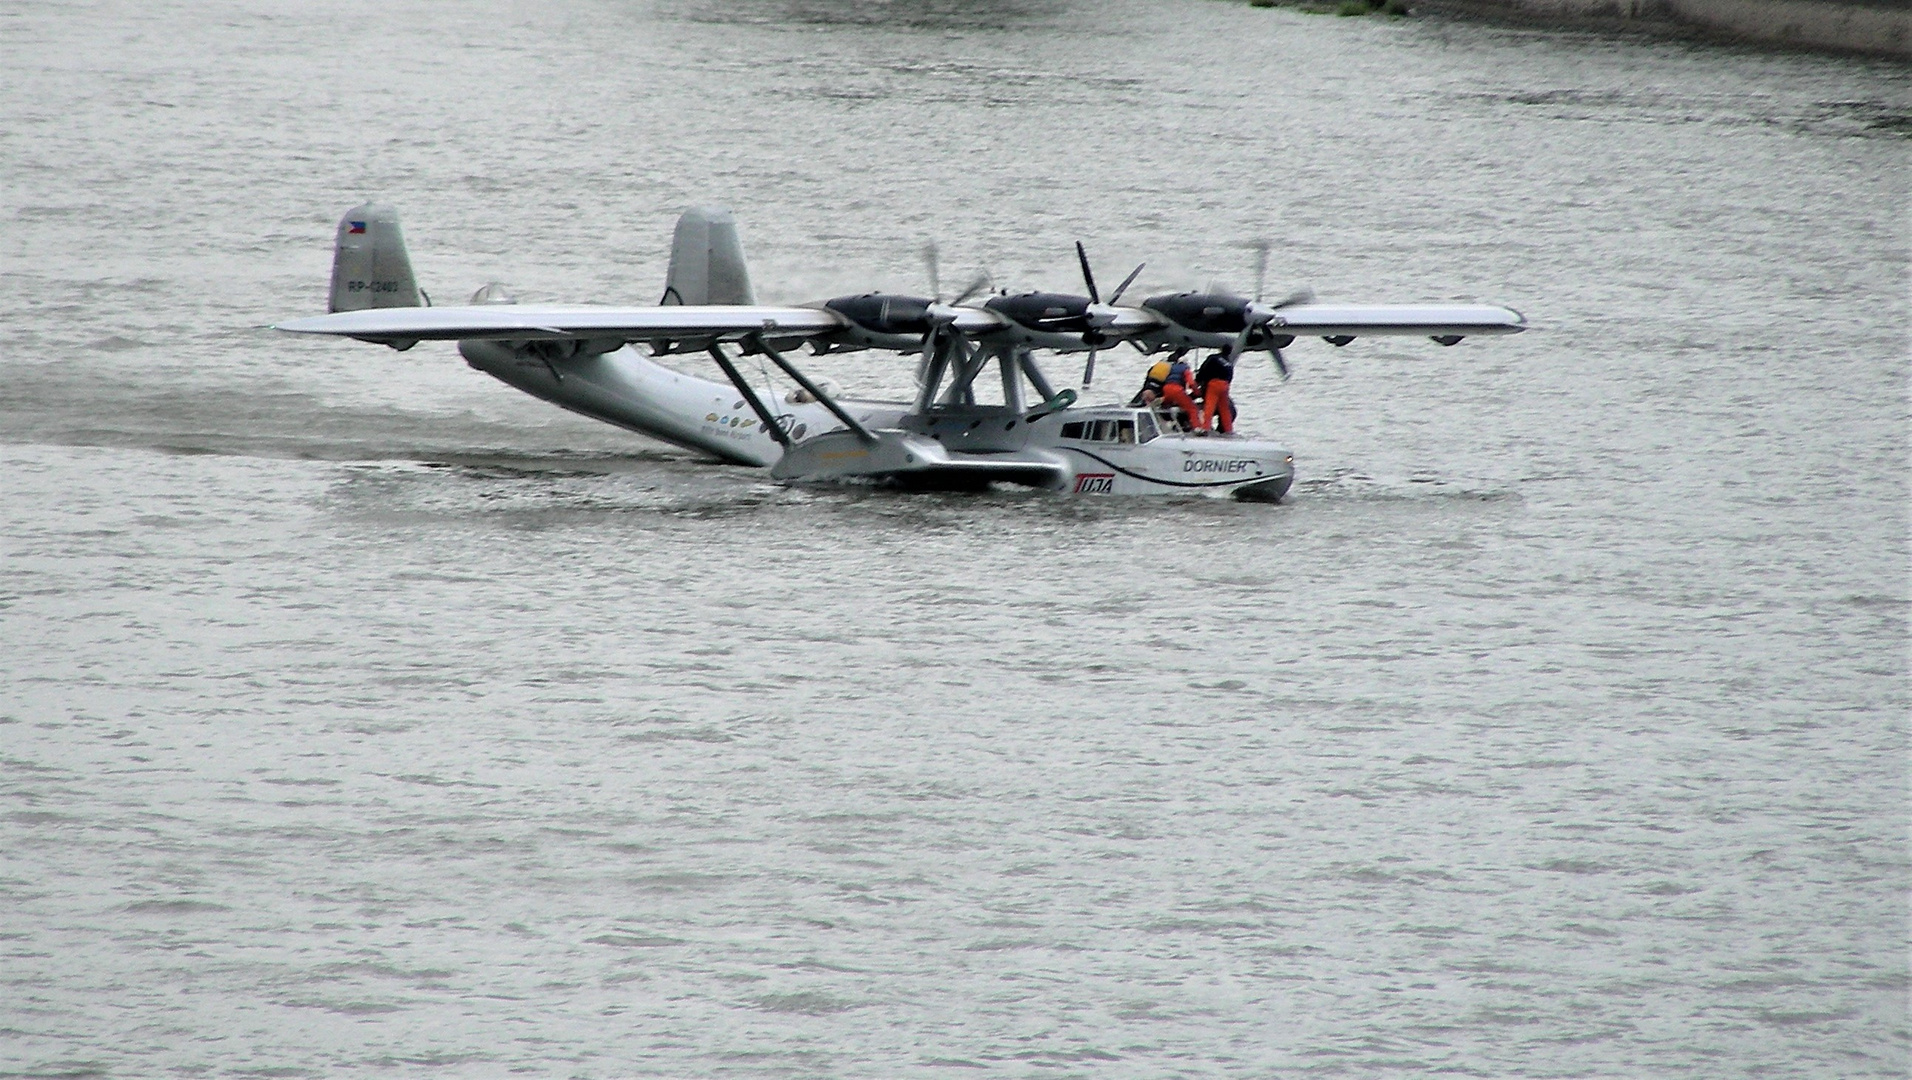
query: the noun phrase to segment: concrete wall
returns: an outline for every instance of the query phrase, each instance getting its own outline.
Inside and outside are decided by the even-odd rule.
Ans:
[[[1912,9],[1837,3],[1826,0],[1666,0],[1674,20],[1752,40],[1912,58]]]
[[[1430,6],[1509,16],[1525,20],[1680,27],[1742,40],[1912,59],[1912,5],[1903,0],[1856,2],[1849,0],[1431,0]]]

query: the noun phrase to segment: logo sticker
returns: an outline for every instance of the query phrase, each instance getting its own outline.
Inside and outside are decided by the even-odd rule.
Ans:
[[[1086,473],[1077,475],[1074,492],[1084,494],[1113,494],[1114,473]]]
[[[1184,472],[1222,473],[1237,473],[1244,472],[1255,466],[1255,461],[1251,459],[1222,460],[1201,458],[1185,461],[1183,466]]]

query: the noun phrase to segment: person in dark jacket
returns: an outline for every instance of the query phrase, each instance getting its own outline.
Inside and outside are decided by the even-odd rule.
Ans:
[[[1232,434],[1235,411],[1228,393],[1234,372],[1234,363],[1219,351],[1206,358],[1196,373],[1195,383],[1203,402],[1202,415],[1197,425],[1198,432],[1204,434],[1219,424],[1218,430],[1224,434]]]

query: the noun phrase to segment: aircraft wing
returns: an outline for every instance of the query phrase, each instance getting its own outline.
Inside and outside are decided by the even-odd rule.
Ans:
[[[606,340],[637,341],[734,340],[754,333],[782,339],[806,337],[842,329],[843,322],[830,312],[816,308],[724,305],[631,307],[495,304],[452,307],[402,307],[372,308],[297,319],[277,324],[272,328],[293,333],[333,335],[390,344],[429,340]]]
[[[1430,336],[1500,334],[1516,333],[1528,328],[1524,316],[1508,308],[1483,305],[1358,305],[1307,303],[1280,307],[1269,326],[1279,332],[1313,336],[1425,335]]]

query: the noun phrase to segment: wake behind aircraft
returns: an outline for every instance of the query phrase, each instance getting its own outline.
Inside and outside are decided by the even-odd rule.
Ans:
[[[1088,387],[1097,351],[1126,341],[1146,354],[1215,350],[1233,359],[1265,351],[1286,379],[1284,349],[1306,334],[1340,345],[1366,335],[1425,335],[1446,346],[1468,335],[1517,333],[1526,326],[1518,312],[1489,305],[1322,305],[1305,293],[1271,304],[1259,299],[1268,251],[1263,247],[1255,300],[1215,291],[1151,296],[1135,307],[1117,303],[1142,270],[1140,265],[1103,301],[1085,251],[1076,245],[1088,296],[1038,292],[994,295],[976,306],[983,279],[944,301],[931,258],[932,298],[872,292],[790,307],[756,304],[733,215],[718,208],[692,208],[677,223],[663,301],[655,308],[516,304],[495,284],[481,288],[465,306],[431,307],[415,281],[395,209],[368,203],[348,212],[338,226],[328,314],[280,323],[281,331],[343,336],[405,350],[425,340],[454,340],[470,366],[561,407],[733,463],[766,467],[783,482],[876,481],[916,488],[975,490],[997,481],[1084,494],[1227,494],[1246,500],[1279,501],[1294,482],[1293,455],[1269,440],[1191,430],[1190,418],[1160,404],[1082,406],[1074,389],[1056,389],[1036,360],[1036,352],[1089,354],[1082,381]],[[839,398],[785,355],[803,345],[817,354],[871,350],[917,355],[917,393],[909,403]],[[728,382],[698,378],[658,363],[653,357],[699,352],[714,360]],[[795,385],[781,396],[766,376],[754,383],[738,361],[747,355],[764,357]],[[1000,403],[978,401],[977,382],[993,364],[1001,380]]]

